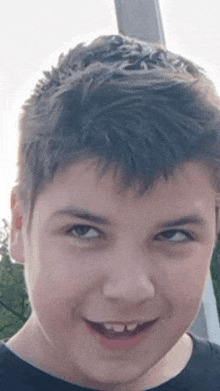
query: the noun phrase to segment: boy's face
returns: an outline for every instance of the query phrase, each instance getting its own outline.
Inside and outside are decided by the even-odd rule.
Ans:
[[[204,286],[216,237],[216,220],[215,213],[216,195],[210,183],[209,172],[197,163],[187,163],[167,182],[162,179],[148,192],[139,198],[131,189],[122,195],[118,193],[111,173],[98,180],[95,166],[85,163],[71,166],[41,193],[37,200],[33,216],[31,233],[26,234],[27,222],[24,215],[22,229],[19,241],[24,248],[24,266],[33,312],[31,319],[26,328],[26,343],[29,347],[29,356],[35,357],[40,366],[73,382],[103,388],[112,383],[126,384],[144,376],[146,372],[167,353],[182,336],[196,316]],[[100,333],[105,328],[92,329],[88,322],[122,325],[147,322],[145,329],[134,337],[127,335],[123,338],[111,339]],[[16,260],[16,253],[12,245],[12,255]]]

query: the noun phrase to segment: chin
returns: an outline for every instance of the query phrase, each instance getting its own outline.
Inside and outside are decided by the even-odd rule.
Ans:
[[[105,369],[103,368],[99,370],[97,368],[89,374],[87,373],[86,377],[83,382],[82,386],[86,386],[92,388],[102,390],[113,390],[113,388],[124,387],[126,388],[126,385],[131,385],[139,379],[147,371],[140,372],[140,368],[133,368],[126,366],[122,366],[118,365],[112,366],[111,365]]]

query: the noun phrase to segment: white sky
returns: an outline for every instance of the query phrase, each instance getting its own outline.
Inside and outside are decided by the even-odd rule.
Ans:
[[[70,47],[74,47],[78,42],[89,41],[100,35],[117,33],[117,28],[114,4],[114,0],[72,0],[72,2],[65,0],[55,2],[51,0],[39,0],[35,2],[24,0],[18,2],[10,1],[4,3],[0,18],[1,55],[0,70],[0,177],[1,181],[0,194],[0,218],[9,218],[9,195],[16,176],[17,120],[19,108],[34,87],[38,79],[42,77],[42,70],[47,70],[56,64],[58,56],[62,52],[66,53]],[[168,49],[183,55],[203,66],[207,70],[209,75],[215,82],[217,88],[220,94],[220,26],[219,22],[220,4],[219,0],[211,0],[203,2],[199,0],[160,0],[160,5],[166,42]]]

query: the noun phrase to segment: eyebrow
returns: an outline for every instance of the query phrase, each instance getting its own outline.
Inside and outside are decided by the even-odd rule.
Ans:
[[[94,214],[84,209],[80,209],[72,207],[71,208],[67,207],[56,211],[52,214],[51,219],[55,217],[59,217],[66,216],[72,218],[77,218],[91,222],[97,223],[103,225],[110,225],[110,222],[108,218],[104,216]],[[159,222],[158,226],[160,227],[158,228],[169,228],[177,226],[189,224],[193,224],[197,225],[204,226],[207,224],[204,218],[201,216],[197,214],[189,214],[191,215],[184,216],[177,219],[175,219],[167,221]]]
[[[191,215],[184,216],[177,219],[169,220],[171,221],[166,221],[159,223],[159,227],[162,228],[168,228],[183,225],[189,224],[193,224],[202,226],[206,226],[206,220],[201,216],[197,214],[189,214]]]
[[[88,211],[89,210],[74,208],[65,208],[56,211],[52,214],[51,219],[55,217],[59,217],[66,216],[73,218],[79,218],[85,220],[103,225],[110,225],[110,222],[106,217],[94,214]]]

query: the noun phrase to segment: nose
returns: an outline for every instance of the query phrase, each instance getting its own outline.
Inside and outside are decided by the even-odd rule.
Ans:
[[[147,260],[145,255],[136,251],[129,251],[129,249],[122,251],[116,255],[111,257],[109,271],[104,285],[103,292],[106,299],[120,301],[129,304],[140,304],[155,297],[155,286],[154,282],[153,269],[150,262]]]

